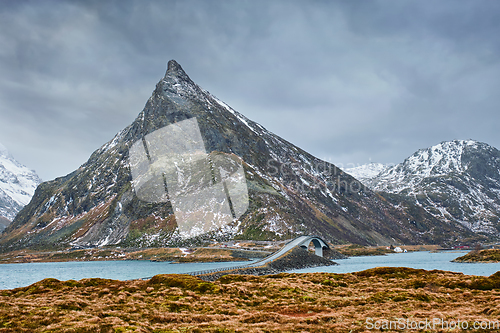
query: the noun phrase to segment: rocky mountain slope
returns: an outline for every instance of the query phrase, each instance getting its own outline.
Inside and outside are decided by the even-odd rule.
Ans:
[[[456,223],[442,223],[412,202],[402,203],[396,207],[380,195],[368,189],[356,180],[333,165],[318,159],[253,122],[195,84],[175,61],[170,61],[165,76],[161,79],[145,107],[133,123],[92,154],[88,161],[71,174],[39,185],[32,200],[0,237],[0,245],[3,251],[25,247],[38,248],[103,246],[113,244],[138,247],[190,244],[212,239],[280,239],[293,238],[301,234],[316,234],[333,243],[352,242],[363,244],[417,243],[440,243],[451,242],[474,236],[469,230]],[[139,199],[133,188],[129,157],[131,147],[152,159],[155,152],[145,152],[149,135],[164,127],[196,117],[207,154],[217,154],[239,161],[243,167],[248,191],[248,208],[243,215],[221,228],[186,239],[179,231],[171,202],[159,192],[155,194],[165,198],[156,203]],[[145,145],[133,146],[142,140]],[[142,167],[135,165],[134,170]]]
[[[411,198],[418,205],[438,219],[447,222],[458,222],[473,231],[498,236],[500,231],[500,151],[484,143],[471,140],[457,140],[438,144],[429,148],[419,150],[409,157],[402,163],[387,169],[365,183],[373,190],[402,195]]]
[[[6,220],[13,220],[17,213],[31,200],[36,188],[41,182],[41,180],[36,173],[18,162],[12,157],[4,146],[0,144],[0,217],[3,217],[2,222],[0,225],[0,232],[3,228],[2,225],[8,224]]]

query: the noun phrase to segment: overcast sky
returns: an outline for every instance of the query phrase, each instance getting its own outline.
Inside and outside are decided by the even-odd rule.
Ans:
[[[362,164],[370,162],[398,163],[418,149],[452,139],[475,139],[500,148],[500,1],[479,0],[421,1],[388,0],[384,1],[112,1],[0,1],[0,140],[20,162],[35,170],[45,181],[68,174],[85,162],[93,152],[136,118],[164,73],[169,59],[176,59],[195,82],[249,118],[316,156],[339,165]]]

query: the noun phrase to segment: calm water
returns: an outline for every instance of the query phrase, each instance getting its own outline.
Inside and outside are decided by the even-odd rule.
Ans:
[[[333,260],[340,265],[336,266],[321,267],[310,269],[293,270],[297,272],[303,273],[308,272],[322,272],[345,273],[360,271],[376,267],[402,267],[417,268],[429,270],[437,269],[456,272],[460,272],[470,275],[479,275],[488,276],[500,270],[500,263],[454,263],[450,261],[467,253],[465,250],[460,252],[441,252],[437,253],[425,252],[397,253],[391,254],[384,256],[373,256],[353,257],[348,259],[338,260]]]
[[[85,278],[102,278],[124,280],[151,277],[158,274],[181,273],[212,269],[222,267],[240,266],[251,262],[252,261],[236,262],[206,263],[190,263],[176,264],[168,262],[158,262],[127,260],[122,261],[108,261],[74,262],[36,263],[6,264],[0,264],[0,290],[5,289],[9,289],[26,286],[46,278],[55,278],[59,280],[79,280]]]
[[[174,264],[167,262],[133,261],[97,261],[93,262],[30,263],[20,264],[0,264],[0,289],[10,289],[25,286],[49,277],[61,280],[79,279],[96,277],[123,280],[150,277],[157,274],[174,273],[182,273],[224,267],[238,266],[250,262],[212,263],[192,263]],[[421,268],[429,270],[436,269],[460,272],[467,274],[488,276],[500,270],[500,263],[451,263],[450,261],[467,252],[444,252],[440,253],[420,252],[393,254],[382,256],[356,257],[342,260],[336,260],[339,266],[320,267],[311,269],[296,270],[292,272],[325,272],[344,273],[358,271],[383,266]]]

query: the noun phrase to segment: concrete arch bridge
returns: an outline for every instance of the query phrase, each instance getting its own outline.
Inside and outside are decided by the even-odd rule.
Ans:
[[[315,250],[315,254],[323,258],[323,249],[331,249],[328,245],[324,240],[317,236],[308,236],[304,235],[296,238],[286,244],[281,249],[270,255],[260,260],[253,263],[241,266],[221,268],[209,270],[193,272],[187,273],[193,275],[201,275],[232,270],[260,267],[277,259],[281,257],[286,253],[291,250],[295,247],[299,247],[303,248],[307,250],[310,244],[313,243]]]
[[[312,242],[315,248],[315,254],[323,258],[323,249],[330,249],[326,242],[317,236],[308,236],[304,235],[296,238],[286,244],[281,249],[267,257],[261,260],[247,266],[260,266],[267,263],[272,261],[280,257],[287,252],[295,247],[299,247],[303,248],[307,250],[311,242]]]

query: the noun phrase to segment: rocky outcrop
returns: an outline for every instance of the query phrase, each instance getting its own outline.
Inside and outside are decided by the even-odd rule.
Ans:
[[[330,260],[346,259],[349,258],[348,256],[343,254],[336,250],[332,248],[324,248],[323,251],[323,258]]]

